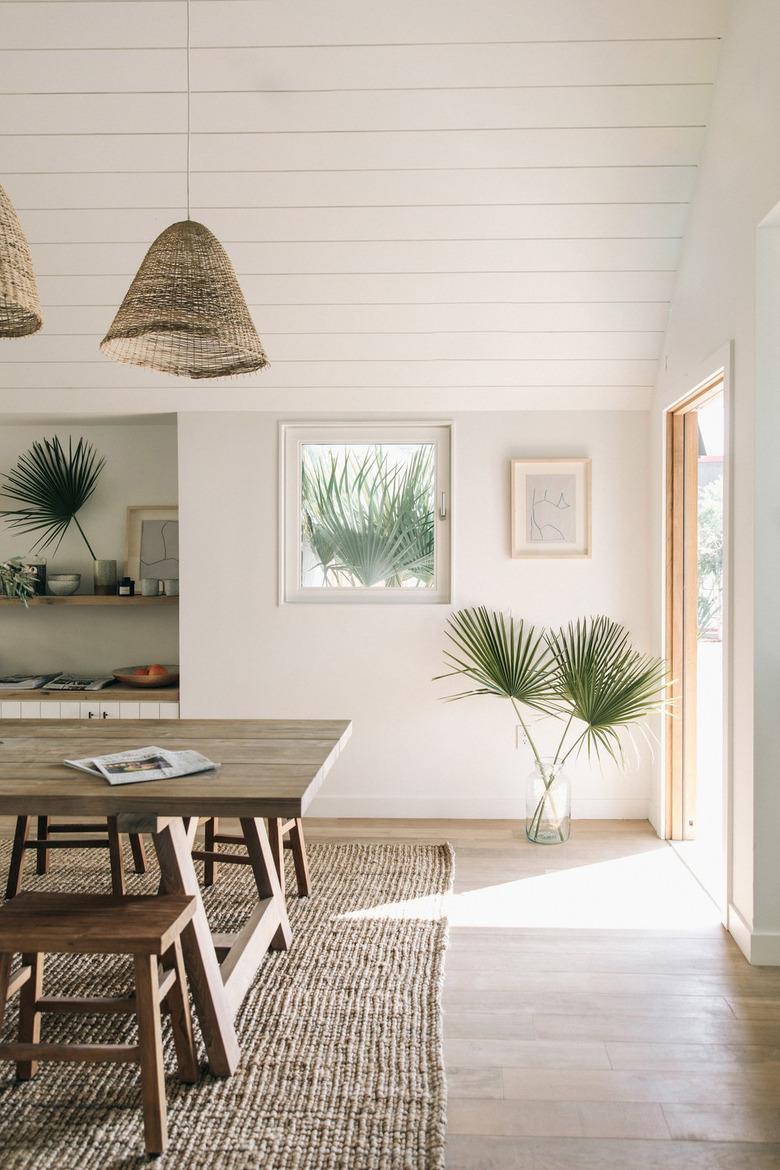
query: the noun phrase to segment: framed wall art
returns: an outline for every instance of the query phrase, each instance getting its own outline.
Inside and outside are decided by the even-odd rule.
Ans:
[[[178,507],[174,506],[151,505],[147,506],[131,506],[127,508],[126,574],[137,581],[142,578],[179,579]]]
[[[588,558],[591,554],[591,460],[587,458],[546,458],[542,459],[516,459],[511,461],[511,555],[515,558]]]

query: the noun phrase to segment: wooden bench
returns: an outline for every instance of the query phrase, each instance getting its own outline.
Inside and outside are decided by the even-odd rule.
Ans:
[[[168,1144],[160,1013],[163,1003],[170,1013],[180,1080],[194,1084],[198,1074],[180,940],[181,931],[193,917],[197,899],[186,896],[126,897],[52,893],[23,893],[0,908],[0,1029],[7,1000],[18,991],[20,997],[18,1040],[0,1045],[0,1060],[15,1061],[17,1081],[26,1081],[36,1074],[38,1061],[125,1061],[140,1064],[146,1152],[160,1155]],[[135,994],[124,998],[55,997],[42,994],[45,953],[128,955],[134,958]],[[40,1043],[41,1013],[135,1013],[139,1032],[137,1045]],[[11,975],[12,957],[21,952],[22,966]]]
[[[285,820],[278,818],[267,818],[268,834],[275,867],[283,895],[285,891],[285,871],[283,849],[291,849],[295,869],[298,897],[309,897],[311,888],[307,855],[301,817]],[[212,817],[205,820],[205,832],[204,849],[193,848],[192,858],[204,861],[204,886],[211,887],[216,879],[218,862],[250,864],[249,853],[226,853],[217,849],[220,844],[245,844],[243,834],[219,833],[219,818]]]
[[[100,822],[59,823],[46,816],[37,816],[37,836],[33,839],[29,838],[31,817],[17,816],[5,896],[9,900],[18,894],[24,867],[25,851],[34,850],[36,854],[36,872],[40,875],[48,873],[48,851],[53,849],[82,848],[109,848],[112,892],[116,895],[125,894],[124,871],[120,839],[115,818],[109,817]],[[142,837],[138,834],[130,834],[130,841],[136,873],[146,873],[146,858]]]

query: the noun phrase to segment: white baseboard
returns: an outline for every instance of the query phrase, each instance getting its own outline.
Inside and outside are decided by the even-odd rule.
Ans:
[[[339,818],[438,819],[488,819],[521,821],[524,817],[523,802],[515,798],[457,798],[359,797],[319,794],[307,811],[310,816]],[[649,813],[649,800],[645,798],[574,798],[573,803],[573,819],[616,819],[647,820]]]
[[[728,905],[727,926],[740,949],[751,964],[758,966],[780,966],[780,931],[754,931],[733,904]]]

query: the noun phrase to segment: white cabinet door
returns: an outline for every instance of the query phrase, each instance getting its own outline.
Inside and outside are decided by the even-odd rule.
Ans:
[[[143,720],[160,720],[160,704],[152,702],[139,702],[139,717]]]
[[[159,717],[162,719],[179,719],[179,704],[172,702],[161,702],[159,705]]]
[[[21,713],[20,717],[23,719],[41,719],[41,702],[23,701],[20,703],[21,709]]]
[[[81,703],[78,701],[71,701],[61,702],[59,705],[59,719],[77,719],[81,718]],[[49,715],[47,711],[47,718],[56,718],[55,714]]]
[[[21,701],[3,701],[0,705],[0,714],[3,719],[17,719],[21,718]]]
[[[115,701],[116,702],[100,702],[100,714],[101,720],[110,719],[118,719],[120,716],[120,703]]]
[[[88,702],[82,701],[80,704],[80,718],[87,720],[100,720],[100,705],[99,701],[92,701]]]

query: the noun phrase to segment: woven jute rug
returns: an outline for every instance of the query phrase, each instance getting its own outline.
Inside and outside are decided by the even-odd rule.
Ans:
[[[268,955],[235,1022],[243,1054],[238,1073],[224,1081],[204,1073],[197,1086],[179,1085],[166,1019],[164,1023],[170,1145],[154,1165],[165,1170],[439,1170],[443,1167],[446,1095],[442,1053],[440,997],[447,929],[441,906],[452,881],[452,852],[448,845],[312,844],[310,854],[314,895],[309,900],[288,899],[294,938],[290,951]],[[144,1165],[139,1075],[134,1065],[43,1064],[33,1081],[15,1085],[11,1065],[0,1066],[0,1167],[4,1170],[114,1170]],[[125,994],[130,987],[130,964],[123,958],[50,956],[43,985],[50,994]],[[103,850],[54,852],[48,878],[27,878],[25,888],[107,890],[107,858]],[[205,899],[212,927],[222,932],[238,929],[253,903],[249,867],[224,865]],[[130,1017],[44,1017],[43,1039],[133,1041],[135,1029]],[[155,892],[155,872],[144,878],[131,877],[129,892]],[[14,1033],[17,1011],[9,1004],[4,1039]],[[0,844],[0,874],[6,871],[9,849]]]

